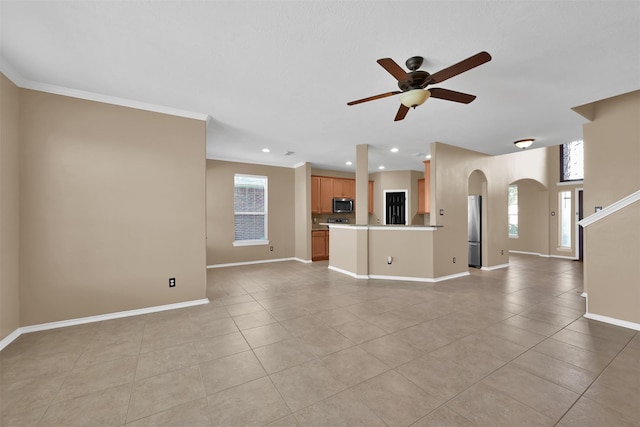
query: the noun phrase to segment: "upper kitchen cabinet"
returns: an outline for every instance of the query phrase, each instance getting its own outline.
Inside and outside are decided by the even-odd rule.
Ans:
[[[333,188],[333,178],[316,176],[311,176],[311,190],[312,213],[320,214],[325,213],[332,213],[332,201],[334,189]]]
[[[333,197],[344,198],[348,198],[355,199],[355,180],[351,179],[347,179],[333,178]]]

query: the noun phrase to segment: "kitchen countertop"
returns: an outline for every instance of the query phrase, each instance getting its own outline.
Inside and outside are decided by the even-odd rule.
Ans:
[[[312,231],[321,230],[328,230],[330,226],[349,227],[358,227],[381,228],[400,228],[404,229],[411,228],[417,229],[434,228],[441,228],[445,226],[439,225],[413,225],[391,224],[365,224],[325,223],[319,223],[312,226]]]
[[[364,227],[362,226],[371,227],[378,227],[401,228],[417,228],[434,227],[438,227],[440,228],[445,226],[439,225],[428,225],[412,224],[408,225],[400,224],[325,224],[328,226],[343,226],[347,227],[352,226]],[[324,223],[320,225],[325,225]]]

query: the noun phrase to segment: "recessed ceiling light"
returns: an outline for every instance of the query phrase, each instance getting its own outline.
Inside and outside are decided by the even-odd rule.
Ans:
[[[425,158],[427,159],[431,159],[431,155],[429,154],[430,155],[426,155]]]
[[[381,170],[385,168],[383,165],[381,165],[377,168]]]
[[[271,150],[267,148],[263,148],[262,151],[262,152],[267,153],[271,152],[269,151]]]
[[[398,151],[400,150],[396,147],[394,147],[389,150],[393,153],[399,152]]]
[[[352,163],[351,161],[347,161],[346,164],[347,165],[349,166],[353,164]]]

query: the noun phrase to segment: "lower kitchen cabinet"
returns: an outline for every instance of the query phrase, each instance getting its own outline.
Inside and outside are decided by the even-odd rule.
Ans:
[[[312,230],[312,261],[329,260],[329,230]]]

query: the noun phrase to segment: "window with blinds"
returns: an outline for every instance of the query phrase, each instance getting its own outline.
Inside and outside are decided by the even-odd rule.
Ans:
[[[267,177],[263,176],[245,175],[236,174],[234,177],[234,215],[235,233],[234,246],[249,245],[268,244],[267,229]]]

